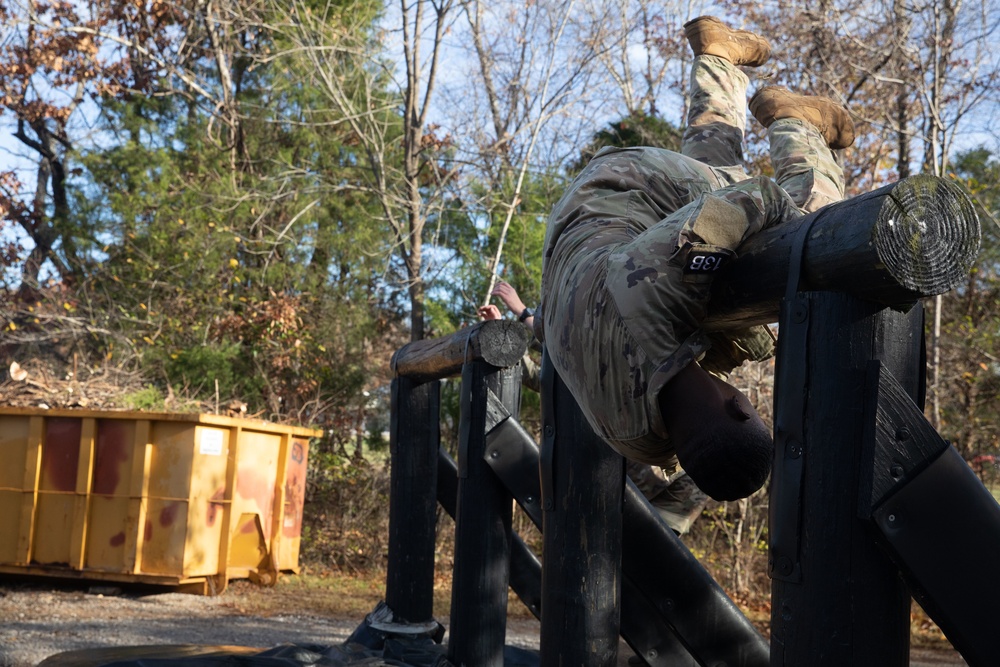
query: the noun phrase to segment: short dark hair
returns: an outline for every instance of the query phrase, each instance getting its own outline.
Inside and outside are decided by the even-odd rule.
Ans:
[[[715,500],[726,501],[748,497],[763,486],[770,474],[774,447],[773,439],[769,430],[759,419],[742,422],[722,420],[707,425],[693,436],[675,444],[679,462],[699,488]]]

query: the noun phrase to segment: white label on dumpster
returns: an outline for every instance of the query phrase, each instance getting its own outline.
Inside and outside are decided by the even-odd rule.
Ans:
[[[220,456],[223,452],[223,432],[220,430],[213,430],[203,429],[201,435],[199,451],[201,455],[205,455]]]

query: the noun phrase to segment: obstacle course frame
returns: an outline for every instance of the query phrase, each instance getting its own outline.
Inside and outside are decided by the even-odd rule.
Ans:
[[[390,550],[382,634],[442,636],[432,608],[435,501],[456,518],[456,551],[447,659],[452,665],[502,666],[508,585],[542,621],[540,664],[604,667],[616,664],[619,633],[649,665],[777,666],[906,665],[909,651],[909,604],[911,591],[972,667],[996,663],[990,611],[1000,595],[1000,580],[974,577],[975,568],[989,569],[1000,557],[1000,508],[954,451],[927,425],[922,413],[924,375],[922,298],[951,289],[964,277],[979,246],[978,221],[967,198],[953,183],[916,176],[757,235],[715,285],[707,328],[716,330],[780,320],[770,528],[772,615],[770,646],[625,479],[623,462],[588,427],[574,400],[548,362],[543,364],[543,436],[539,448],[517,423],[519,361],[527,346],[527,332],[516,322],[485,322],[442,339],[405,345],[394,357]],[[462,411],[458,463],[441,451],[437,421],[441,378],[462,374]],[[543,529],[545,559],[540,562],[510,529],[511,500],[516,500]]]

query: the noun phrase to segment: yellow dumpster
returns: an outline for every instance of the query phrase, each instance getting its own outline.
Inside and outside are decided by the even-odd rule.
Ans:
[[[321,431],[213,415],[17,408],[0,409],[0,572],[169,585],[200,594],[220,594],[231,578],[249,578],[271,585],[280,571],[297,572],[309,441]]]

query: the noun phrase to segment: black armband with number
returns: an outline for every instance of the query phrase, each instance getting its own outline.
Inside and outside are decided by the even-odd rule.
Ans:
[[[710,281],[718,272],[724,266],[737,256],[734,251],[724,247],[704,244],[687,244],[679,250],[682,262],[684,281],[697,283]]]

